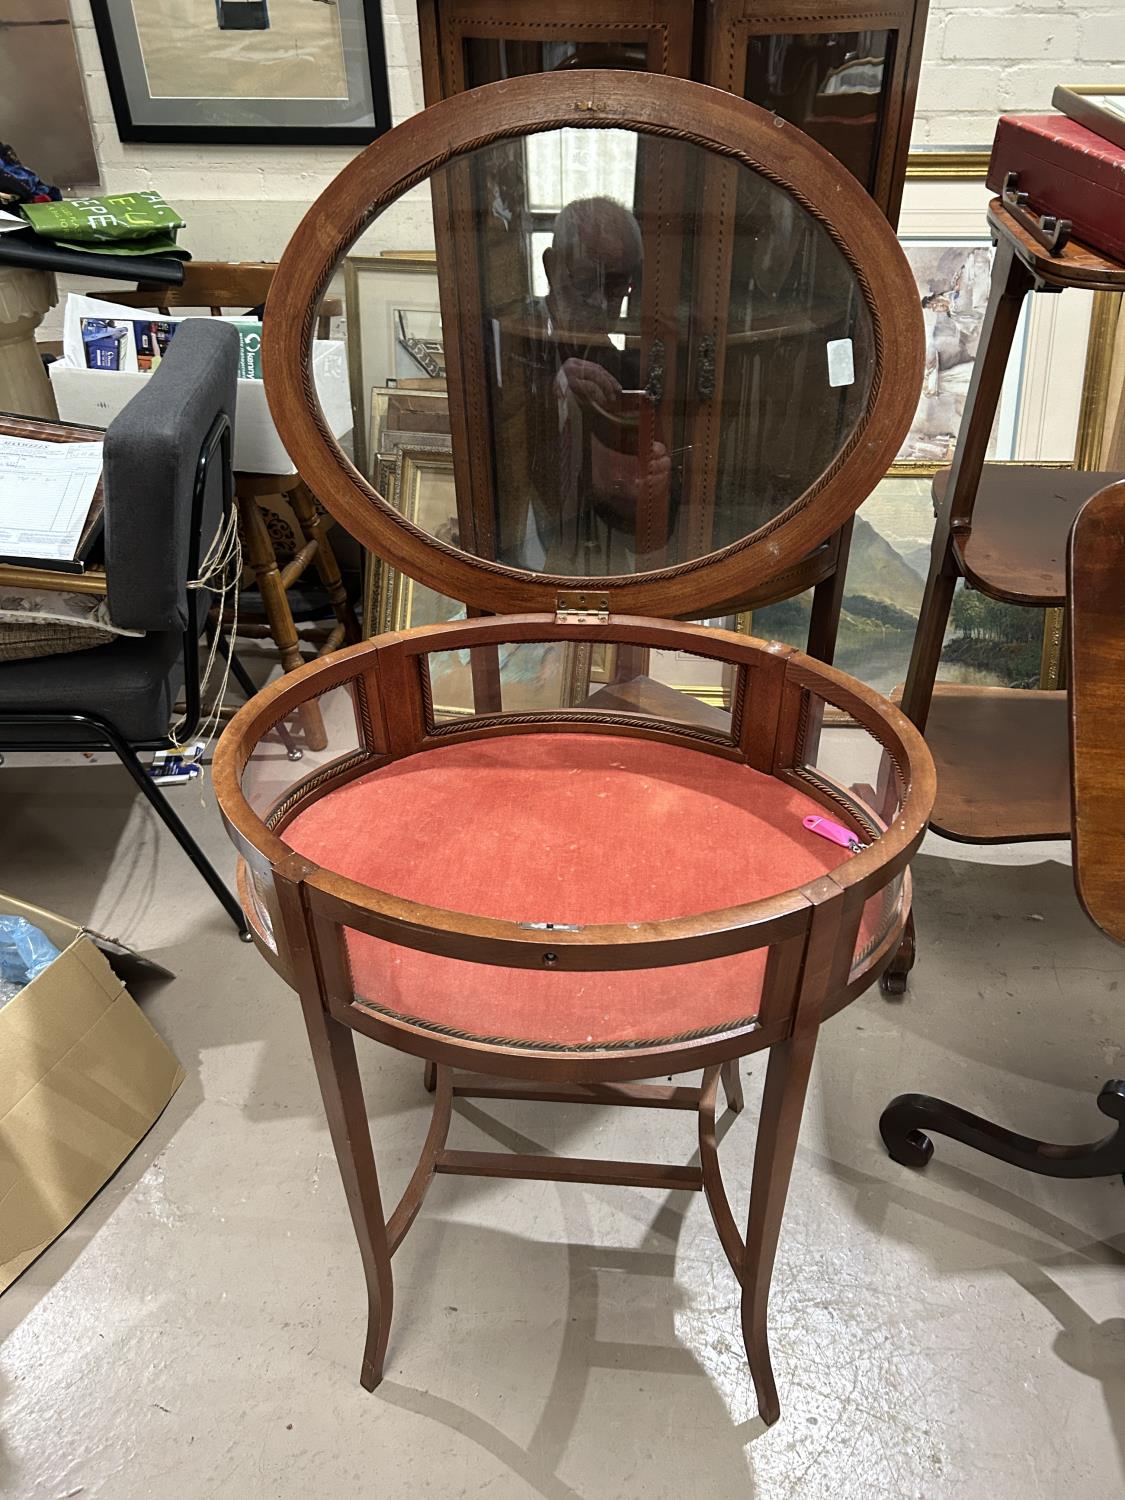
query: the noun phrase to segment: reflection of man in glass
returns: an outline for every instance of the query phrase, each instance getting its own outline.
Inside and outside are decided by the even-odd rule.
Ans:
[[[528,373],[531,385],[533,505],[546,571],[593,574],[637,565],[622,550],[635,554],[638,508],[654,498],[666,504],[671,464],[663,443],[651,443],[643,455],[637,449],[638,408],[647,399],[638,391],[639,353],[626,345],[621,318],[626,299],[638,288],[643,260],[642,236],[636,219],[624,206],[607,197],[593,197],[566,204],[555,220],[551,245],[542,254],[549,292],[530,307],[533,332]]]

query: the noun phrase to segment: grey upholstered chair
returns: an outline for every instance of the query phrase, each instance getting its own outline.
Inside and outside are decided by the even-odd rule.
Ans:
[[[137,751],[169,748],[174,705],[182,688],[186,703],[186,726],[177,739],[190,742],[200,722],[200,646],[209,600],[205,592],[187,587],[230,507],[233,490],[231,466],[239,339],[232,325],[200,318],[183,324],[153,376],[107,428],[104,442],[105,560],[110,617],[118,628],[145,631],[142,637],[122,637],[85,651],[0,664],[0,750],[114,749],[133,779],[214,892],[246,940],[250,939],[239,905],[139,760]],[[231,662],[243,689],[252,693],[253,685],[236,659]]]

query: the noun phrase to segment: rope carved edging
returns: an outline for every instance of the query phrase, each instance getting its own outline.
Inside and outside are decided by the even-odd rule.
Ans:
[[[644,1038],[604,1042],[564,1043],[533,1039],[483,1035],[403,1013],[358,995],[352,1003],[357,1010],[369,1012],[380,1019],[404,1023],[433,1034],[456,1040],[521,1051],[542,1051],[564,1054],[584,1054],[643,1050],[699,1040],[732,1032],[759,1029],[760,1023],[757,1014],[660,1038]]]

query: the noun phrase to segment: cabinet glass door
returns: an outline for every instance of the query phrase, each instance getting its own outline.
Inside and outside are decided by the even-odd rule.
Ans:
[[[884,29],[749,36],[743,93],[747,100],[768,108],[813,138],[848,169],[874,195],[889,85],[894,72],[895,31]]]

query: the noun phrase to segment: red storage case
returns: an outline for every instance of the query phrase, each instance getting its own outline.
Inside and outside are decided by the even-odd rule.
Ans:
[[[1029,194],[1029,206],[1037,215],[1049,213],[1072,222],[1074,240],[1125,263],[1125,151],[1060,113],[1000,117],[996,128],[986,185],[999,195],[1009,172],[1018,173],[1018,189]]]

